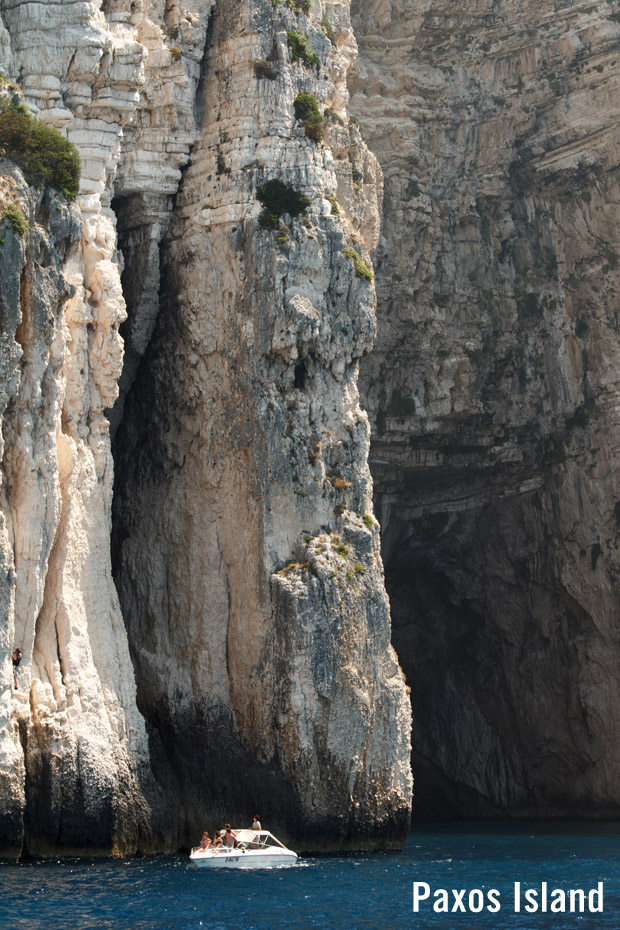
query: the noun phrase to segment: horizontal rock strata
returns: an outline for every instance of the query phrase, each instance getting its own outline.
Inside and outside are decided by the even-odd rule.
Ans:
[[[379,314],[377,349],[364,363],[362,382],[374,429],[371,457],[394,622],[394,640],[411,686],[416,719],[417,808],[419,815],[617,816],[618,810],[618,616],[618,303],[618,15],[608,4],[519,3],[450,4],[397,2],[352,5],[361,54],[350,84],[353,109],[385,173],[384,227],[376,261]]]

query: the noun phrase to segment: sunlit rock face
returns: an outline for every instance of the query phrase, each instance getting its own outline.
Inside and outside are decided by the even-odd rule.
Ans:
[[[114,565],[138,681],[139,705],[147,721],[157,773],[176,818],[179,843],[187,843],[205,821],[242,819],[256,808],[268,823],[307,848],[357,848],[401,843],[407,831],[411,786],[409,755],[410,706],[392,647],[367,458],[369,423],[358,402],[358,360],[371,349],[375,331],[374,288],[364,271],[378,234],[379,169],[346,114],[346,70],[355,52],[346,3],[314,4],[309,14],[267,0],[221,1],[213,14],[199,95],[200,133],[181,186],[163,248],[161,306],[153,335],[126,401],[116,440]],[[297,217],[284,212],[276,229],[265,228],[256,189],[276,179],[307,199]],[[309,93],[333,112],[322,143],[307,137],[293,105],[298,93]],[[308,36],[308,59],[294,60],[288,33]],[[319,27],[328,19],[332,39]]]
[[[110,453],[103,410],[115,395],[121,356],[116,330],[123,303],[106,255],[106,238],[94,219],[84,225],[78,209],[53,193],[34,191],[10,163],[4,161],[0,185],[3,205],[19,206],[30,227],[23,235],[3,221],[0,265],[3,325],[2,482],[2,638],[7,660],[3,665],[0,773],[2,784],[1,852],[47,855],[59,847],[76,852],[100,848],[134,849],[138,837],[151,835],[149,805],[139,783],[148,760],[145,728],[136,708],[133,674],[109,564]],[[17,643],[24,653],[15,690],[8,658]]]
[[[618,537],[620,488],[618,470],[618,294],[620,259],[618,219],[618,15],[606,4],[484,2],[458,5],[435,2],[355,2],[352,15],[361,54],[350,75],[351,107],[385,175],[383,231],[375,262],[378,303],[378,334],[375,351],[362,362],[362,396],[372,422],[371,462],[394,625],[393,640],[412,689],[417,813],[422,816],[617,816],[619,803],[618,690]]]
[[[3,657],[0,708],[0,855],[123,854],[188,846],[210,818],[243,819],[255,811],[308,848],[364,848],[404,842],[411,796],[409,701],[394,652],[367,461],[369,426],[357,394],[358,360],[372,348],[375,298],[369,259],[378,239],[381,171],[346,112],[346,74],[356,52],[347,3],[207,2],[1,3],[0,66],[12,83],[0,87],[77,146],[83,163],[79,199],[72,205],[5,162],[1,167],[0,208],[19,207],[28,226],[19,231],[3,220],[0,248],[1,298],[0,639]],[[277,179],[304,198],[270,226],[259,222],[258,186]],[[325,116],[324,140],[308,137],[294,100],[312,93]],[[116,434],[117,500],[114,536],[119,599],[111,571],[113,464],[109,437]],[[9,658],[15,645],[24,651],[15,690]]]
[[[136,703],[136,688],[125,629],[110,569],[112,466],[106,409],[115,404],[124,351],[118,328],[126,316],[116,244],[115,218],[109,208],[124,130],[143,105],[140,91],[158,62],[159,101],[165,100],[166,78],[187,89],[184,109],[191,110],[200,67],[189,62],[180,69],[170,50],[162,8],[110,3],[103,12],[96,3],[50,4],[3,3],[0,60],[4,73],[20,82],[9,86],[43,122],[60,130],[79,147],[83,170],[78,204],[70,206],[61,197],[30,187],[10,163],[3,163],[0,190],[1,207],[19,207],[30,225],[24,236],[2,223],[2,339],[1,588],[2,694],[0,714],[0,850],[2,854],[119,853],[170,847],[172,818],[152,777],[146,728]],[[161,132],[158,136],[168,187],[187,161],[191,139]],[[14,645],[24,651],[15,691],[10,657]],[[193,33],[184,23],[180,29],[190,47]]]

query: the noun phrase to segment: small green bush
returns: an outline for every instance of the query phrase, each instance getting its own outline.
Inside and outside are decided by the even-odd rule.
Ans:
[[[37,177],[59,190],[69,199],[74,199],[78,195],[80,175],[80,163],[78,149],[56,130],[47,126],[34,117],[23,105],[14,106],[9,105],[0,110],[0,149],[28,173]]]
[[[272,179],[259,186],[257,190],[257,197],[264,207],[259,217],[259,223],[262,228],[269,229],[277,229],[280,217],[285,214],[295,217],[302,213],[310,205],[310,199],[306,196],[288,186],[278,179]]]
[[[288,45],[291,51],[293,61],[300,61],[308,68],[319,67],[319,61],[317,55],[309,49],[307,36],[301,33],[287,32],[287,39]]]
[[[224,158],[221,152],[218,152],[216,158],[216,174],[219,176],[224,174],[231,175],[231,168],[227,166]]]
[[[182,56],[182,49],[178,46],[171,46],[170,51],[172,58],[175,62],[180,60]]]
[[[329,121],[336,122],[342,126],[346,125],[343,119],[337,112],[330,108],[326,108],[323,115],[324,119]]]
[[[535,293],[525,291],[521,288],[515,289],[515,295],[518,314],[532,319],[544,317],[544,308],[538,297]]]
[[[337,45],[335,34],[333,29],[325,13],[323,13],[321,23],[321,28],[323,32],[328,38],[333,46]]]
[[[2,216],[2,220],[7,222],[12,229],[22,238],[23,238],[29,229],[29,224],[24,215],[21,209],[13,205],[7,207]]]
[[[326,199],[331,203],[331,214],[336,216],[340,216],[341,214],[340,206],[339,205],[336,194],[326,197]]]
[[[575,331],[575,335],[579,338],[586,338],[589,332],[589,326],[587,322],[584,318],[580,317],[576,320]]]
[[[258,59],[254,61],[254,70],[256,78],[259,79],[275,80],[278,76],[278,70],[274,63],[265,59]]]
[[[306,136],[316,142],[322,142],[324,135],[324,122],[318,107],[317,102],[313,95],[305,93],[301,93],[295,98],[294,105],[295,118],[303,123]]]
[[[342,250],[342,254],[353,261],[356,276],[364,280],[371,281],[373,280],[374,276],[372,272],[365,263],[357,251],[351,248]]]
[[[286,6],[291,9],[298,13],[302,12],[306,14],[310,12],[312,5],[312,0],[286,0]]]
[[[415,399],[405,394],[397,388],[393,393],[387,408],[388,415],[398,418],[402,418],[415,415],[416,411]]]

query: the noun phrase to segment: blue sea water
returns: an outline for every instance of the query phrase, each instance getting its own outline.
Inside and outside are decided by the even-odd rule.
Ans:
[[[251,872],[205,872],[193,868],[185,856],[155,859],[34,861],[0,866],[0,927],[9,930],[234,930],[397,930],[414,927],[423,930],[614,930],[620,929],[620,824],[513,824],[429,826],[415,829],[402,853],[305,858],[292,868]],[[537,889],[544,880],[553,888],[588,890],[604,882],[603,913],[514,913],[514,882]],[[425,881],[432,889],[466,889],[465,904],[471,889],[498,889],[501,909],[498,913],[435,913],[431,903],[423,901],[417,914],[413,914],[412,882]]]

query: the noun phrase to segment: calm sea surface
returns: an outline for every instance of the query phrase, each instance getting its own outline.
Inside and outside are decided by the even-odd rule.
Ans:
[[[0,865],[0,927],[6,930],[207,930],[391,930],[411,927],[452,930],[535,930],[542,927],[557,930],[620,930],[620,824],[588,825],[471,825],[416,828],[403,853],[339,858],[306,858],[292,868],[254,872],[206,872],[191,867],[186,857],[116,861],[66,860]],[[604,913],[514,913],[514,883],[518,880],[524,888],[540,888],[544,880],[553,888],[589,890],[604,881]],[[471,889],[498,889],[501,909],[498,913],[434,913],[431,903],[423,902],[417,915],[412,910],[412,882],[425,881],[432,889],[466,889],[465,904]]]

